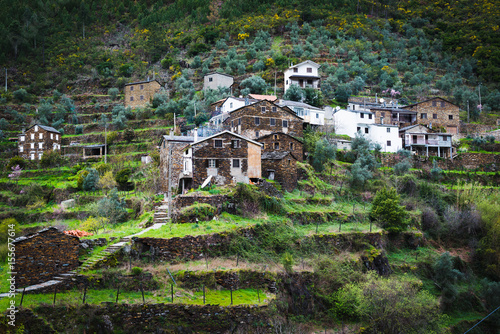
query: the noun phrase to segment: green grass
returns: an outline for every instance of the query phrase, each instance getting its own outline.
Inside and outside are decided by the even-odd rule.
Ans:
[[[233,291],[233,305],[264,305],[276,297],[272,294],[266,293],[260,290],[260,304],[259,302],[257,290],[253,289],[243,289]],[[185,290],[174,286],[174,304],[203,305],[203,292]],[[116,302],[116,290],[106,289],[102,290],[87,290],[86,297],[86,303],[91,304],[99,304],[103,302]],[[225,306],[229,306],[231,303],[230,290],[214,290],[206,289],[206,304]],[[52,292],[45,294],[25,294],[23,301],[23,307],[32,308],[45,304],[52,305],[54,296]],[[61,292],[57,293],[56,298],[56,304],[60,304],[77,306],[82,304],[83,296],[83,291],[71,290],[73,291]],[[145,302],[149,304],[164,303],[171,303],[170,285],[167,288],[153,291],[144,291]],[[141,292],[123,292],[121,291],[119,295],[119,303],[134,304],[142,304],[142,296]],[[4,298],[0,300],[0,308],[5,309],[9,304],[10,298]],[[18,306],[22,295],[18,293],[15,298],[16,304]]]
[[[341,224],[339,232],[339,222],[329,222],[331,223],[315,225],[317,224],[300,225],[296,225],[295,228],[298,232],[304,235],[309,235],[318,234],[323,235],[344,233],[361,232],[365,233],[370,232],[370,222],[353,222],[349,223]],[[372,232],[379,232],[383,230],[376,225],[372,223]],[[318,232],[316,234],[316,227]]]

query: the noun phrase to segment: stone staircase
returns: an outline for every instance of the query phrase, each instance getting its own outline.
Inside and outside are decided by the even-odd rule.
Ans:
[[[155,208],[155,210],[153,218],[153,223],[157,224],[160,223],[166,223],[168,220],[168,204],[166,203],[163,204]]]
[[[129,243],[131,237],[122,238],[120,242],[111,245],[105,249],[96,254],[98,256],[93,256],[85,261],[78,269],[78,272],[85,270],[90,270],[98,263],[105,260],[108,257],[120,251],[125,245]]]

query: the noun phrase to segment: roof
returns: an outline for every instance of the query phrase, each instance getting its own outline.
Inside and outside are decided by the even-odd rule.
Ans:
[[[87,148],[100,148],[106,146],[105,144],[95,144],[93,145],[83,145],[80,147]]]
[[[235,78],[231,75],[230,75],[223,73],[215,72],[211,72],[207,74],[203,77],[206,77],[210,75],[214,75],[215,74],[225,76],[232,78]]]
[[[294,68],[297,67],[307,64],[309,64],[318,68],[322,66],[321,65],[314,62],[310,60],[307,60],[305,61],[295,65],[290,66],[290,68]]]
[[[157,81],[159,80],[154,79],[156,80],[152,80],[142,81],[136,82],[125,84],[125,86],[140,84],[153,82],[157,82],[161,87],[161,84]]]
[[[29,127],[26,131],[32,128],[37,125],[38,126],[43,129],[49,132],[52,132],[60,134],[60,132],[54,128],[53,127],[37,124],[32,125],[34,126]]]
[[[299,143],[303,143],[304,142],[294,137],[289,134],[282,132],[274,132],[272,133],[267,135],[261,136],[255,140],[258,140],[274,135],[274,134],[285,135],[295,140],[301,142]]]
[[[194,137],[190,136],[175,136],[163,135],[160,140],[159,145],[160,143],[160,146],[163,141],[182,142],[192,143],[194,141]]]
[[[301,78],[309,78],[320,79],[320,77],[319,76],[304,74],[296,74],[289,76],[290,79]]]
[[[310,105],[306,103],[288,100],[280,100],[277,104],[280,106],[286,106],[290,107],[290,106],[294,107],[298,107],[310,109],[320,111],[324,111],[323,109],[313,106]]]
[[[416,125],[411,125],[406,127],[400,128],[399,131],[404,131],[408,130],[417,126],[419,126],[419,124],[414,124]]]
[[[17,243],[25,241],[40,235],[41,234],[51,230],[57,232],[61,233],[62,235],[74,238],[79,239],[79,237],[68,234],[61,232],[56,228],[52,226],[47,228],[46,228],[34,233],[24,236],[19,237],[14,240],[13,243]]]
[[[236,97],[231,96],[226,98],[226,101],[230,99],[233,99],[239,101],[244,101],[248,100],[250,104],[251,104],[261,101],[261,100],[249,98],[237,97]],[[225,101],[224,102],[225,104]]]
[[[293,158],[297,160],[296,158],[291,152],[287,151],[275,151],[271,152],[263,152],[261,155],[261,160],[281,160],[285,158],[286,156],[291,155],[292,155]]]
[[[417,105],[420,104],[436,99],[440,99],[453,105],[457,107],[459,107],[459,106],[441,97],[433,97],[426,100],[412,104],[408,105],[407,105],[403,108],[409,108]]]
[[[267,95],[253,94],[249,94],[248,97],[252,99],[261,100],[266,100],[272,102],[276,101],[277,99],[277,97],[273,95]]]
[[[191,146],[198,144],[202,142],[219,136],[224,134],[228,134],[233,136],[244,140],[259,146],[263,146],[263,144],[262,144],[250,139],[235,133],[226,130],[222,132],[216,134],[202,139],[195,142],[190,145]]]
[[[282,107],[274,103],[266,100],[256,101],[255,103],[240,107],[229,112],[229,114],[249,106],[250,105],[252,105],[265,101],[269,102],[275,106],[279,107],[285,111],[289,113],[302,121],[303,121],[303,118],[299,116],[293,111],[289,108],[285,106],[286,107]],[[227,121],[227,119],[223,121]]]
[[[392,112],[403,113],[416,113],[415,111],[411,111],[406,109],[399,108],[385,107],[376,107],[372,108],[369,109],[373,110],[379,110]]]

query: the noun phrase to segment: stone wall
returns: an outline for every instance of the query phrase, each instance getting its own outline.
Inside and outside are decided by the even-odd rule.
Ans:
[[[205,196],[199,195],[195,192],[196,193],[189,193],[185,195],[179,195],[173,200],[173,204],[174,208],[178,210],[184,207],[190,206],[194,204],[195,202],[199,203],[210,204],[216,208],[220,211],[225,203],[230,201],[231,197],[227,195],[217,195]]]
[[[433,128],[442,127],[446,128],[446,132],[454,133],[458,133],[460,124],[459,115],[459,107],[443,99],[437,97],[425,101],[404,107],[402,108],[417,112],[417,123],[427,125],[427,126],[432,123]]]
[[[450,159],[436,159],[438,166],[443,169],[448,170],[463,170],[465,169],[474,170],[478,169],[486,171],[496,171],[500,170],[500,154],[476,153],[470,153],[466,152],[460,154],[452,160]],[[424,156],[413,156],[413,166],[416,168],[432,168],[433,164],[433,160]],[[399,161],[396,154],[383,154],[381,161],[383,166],[392,167]]]
[[[484,136],[489,135],[487,132],[497,129],[499,127],[496,125],[489,125],[483,124],[467,123],[461,122],[460,131],[460,133],[467,134],[480,134]]]
[[[297,187],[298,175],[297,165],[297,161],[293,155],[289,154],[282,159],[262,159],[262,176],[269,178],[269,174],[268,170],[274,170],[275,175],[274,180],[279,183],[284,190],[291,192]]]
[[[210,289],[218,289],[223,288],[228,290],[231,289],[263,289],[275,294],[277,287],[277,274],[269,272],[260,272],[248,270],[228,270],[226,271],[213,271],[199,272],[185,271],[177,273],[176,280],[182,282],[182,287],[189,289],[200,289],[204,285]]]
[[[160,159],[161,187],[162,191],[168,191],[169,167],[168,163],[170,158],[168,157],[169,151],[169,144],[172,148],[171,170],[172,174],[172,188],[176,189],[179,185],[179,177],[183,172],[183,162],[184,160],[183,155],[183,151],[185,147],[189,145],[192,141],[188,140],[187,136],[185,141],[166,141],[165,139],[160,147]]]
[[[281,133],[274,133],[266,136],[260,137],[255,140],[265,145],[262,148],[262,153],[267,152],[290,152],[294,155],[297,160],[302,162],[304,153],[303,150],[303,144],[302,142],[287,134]]]
[[[16,274],[16,287],[22,287],[46,281],[55,276],[72,270],[78,267],[80,263],[78,259],[80,244],[79,238],[58,232],[56,228],[51,227],[28,236],[19,238],[14,241],[16,257],[15,270]]]
[[[127,85],[124,87],[125,101],[125,107],[137,107],[144,106],[148,103],[150,103],[156,93],[160,90],[161,86],[157,81],[150,81],[148,82],[139,82]]]
[[[256,103],[241,108],[231,112],[229,117],[224,122],[224,126],[229,130],[251,139],[255,139],[275,132],[283,132],[299,138],[303,137],[303,120],[292,111],[287,108],[280,107],[266,100],[263,100]],[[288,127],[283,127],[283,120],[288,121]],[[259,124],[255,123],[257,118],[259,119]],[[265,107],[265,111],[262,111],[262,107]],[[271,124],[274,119],[274,125]]]

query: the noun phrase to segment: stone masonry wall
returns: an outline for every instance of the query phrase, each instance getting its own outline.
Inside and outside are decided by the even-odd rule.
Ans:
[[[433,128],[440,127],[444,127],[448,132],[447,126],[456,127],[457,131],[458,131],[460,125],[459,114],[459,107],[440,98],[434,98],[427,101],[405,107],[403,108],[417,112],[417,123],[428,125],[432,123]],[[426,118],[422,118],[422,114],[426,114]],[[443,107],[441,103],[445,103]],[[451,115],[452,119],[448,119]]]
[[[21,141],[19,138],[18,151],[20,156],[27,160],[31,159],[30,155],[32,151],[35,155],[35,160],[39,160],[39,154],[53,149],[53,144],[61,144],[61,133],[52,133],[38,126],[38,131],[35,131],[35,127],[32,127],[26,131],[24,135],[25,140]],[[34,139],[30,139],[32,134],[34,134]],[[42,143],[42,148],[38,148],[40,143]],[[40,139],[40,134],[42,134],[42,139]],[[31,144],[34,144],[33,148],[31,148]],[[21,152],[21,147],[23,147],[23,152]],[[58,139],[56,141],[56,135]]]
[[[141,82],[134,84],[126,85],[124,89],[125,97],[125,107],[136,107],[143,106],[150,102],[154,96],[154,94],[160,90],[161,86],[157,81],[152,81],[148,82]]]
[[[275,171],[275,181],[279,183],[283,189],[289,192],[293,191],[297,186],[298,176],[297,165],[297,161],[292,155],[288,154],[286,157],[280,160],[276,159],[268,159],[262,160],[262,174],[265,178],[269,176],[269,172],[266,171],[270,169]]]
[[[436,159],[437,163],[440,168],[448,170],[459,170],[468,169],[472,170],[479,169],[483,169],[487,168],[492,171],[500,170],[500,154],[476,153],[467,153],[462,153],[452,160],[448,159]],[[433,160],[423,156],[413,156],[413,164],[415,168],[432,168]],[[393,154],[384,154],[382,157],[382,165],[389,167],[393,166],[398,162],[397,155]],[[496,167],[492,167],[493,163]]]
[[[16,287],[22,287],[46,281],[56,275],[70,271],[79,266],[79,262],[78,258],[80,243],[79,238],[59,232],[54,227],[41,231],[33,235],[19,238],[14,242],[16,255],[15,272],[17,272],[16,279]]]
[[[172,160],[171,158],[172,165],[171,169],[172,173],[172,187],[177,188],[179,184],[179,176],[183,171],[183,149],[190,143],[186,142],[181,142],[163,141],[164,145],[162,144],[160,148],[160,174],[162,175],[161,180],[161,187],[162,191],[168,191],[168,181],[169,175],[168,160],[169,145],[173,146],[172,147]]]
[[[228,202],[230,199],[230,197],[226,195],[199,196],[195,194],[189,193],[189,194],[177,196],[174,200],[173,203],[174,208],[177,210],[181,209],[181,208],[193,205],[196,201],[198,203],[209,204],[220,210],[225,202]]]
[[[231,131],[242,135],[248,138],[253,139],[276,132],[283,132],[299,138],[303,137],[303,120],[292,111],[286,111],[290,109],[280,107],[266,100],[261,101],[244,107],[231,112],[229,117],[224,122],[224,126]],[[283,128],[283,120],[288,121],[288,126]],[[256,124],[256,118],[259,118],[259,124]],[[272,119],[275,121],[275,125],[271,125]],[[277,111],[272,111],[274,106]],[[262,107],[265,107],[265,111],[262,111]]]
[[[290,152],[294,155],[297,160],[302,162],[304,153],[303,150],[303,143],[291,136],[286,134],[280,133],[274,133],[267,136],[261,137],[255,140],[265,145],[262,148],[262,153],[267,152]],[[275,143],[279,144],[277,149]]]
[[[248,166],[248,146],[252,145],[247,141],[231,135],[227,133],[221,135],[192,146],[193,152],[193,189],[201,186],[208,176],[210,170],[216,171],[215,183],[219,185],[232,184],[238,182],[243,182],[247,178]],[[232,167],[234,159],[239,159],[240,167],[236,169]],[[215,159],[216,163],[215,169],[209,167],[209,159]],[[232,140],[239,140],[239,147],[233,149]],[[222,147],[215,147],[215,140],[222,140]]]

